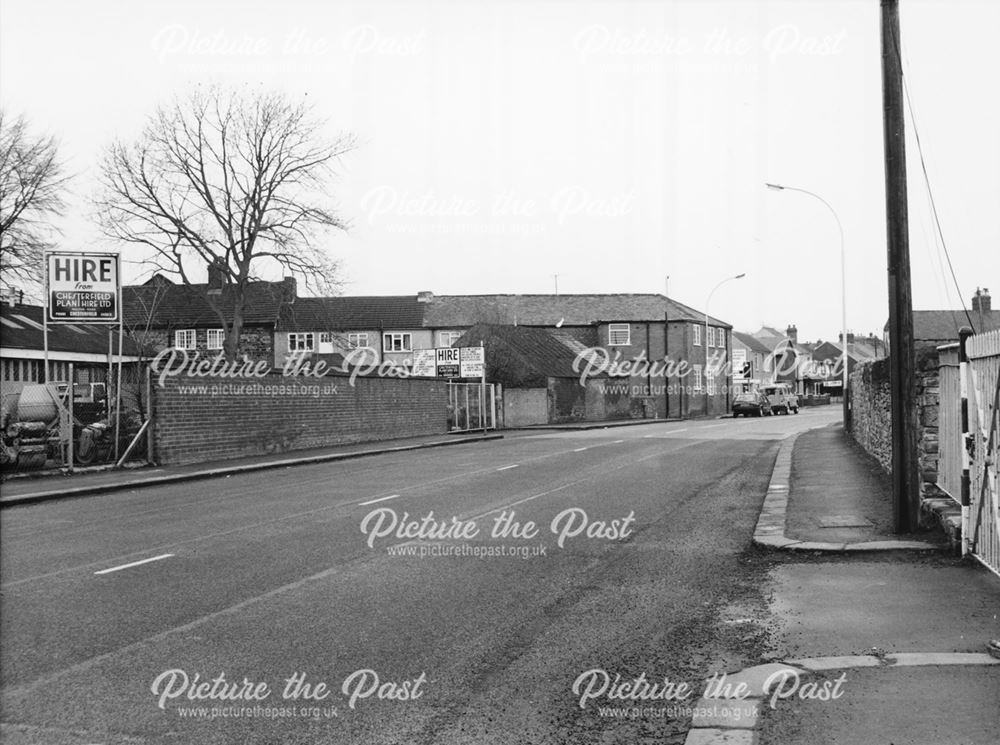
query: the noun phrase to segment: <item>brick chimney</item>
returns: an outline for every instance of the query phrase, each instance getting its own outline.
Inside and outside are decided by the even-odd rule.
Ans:
[[[786,335],[790,340],[793,344],[797,342],[797,328],[794,324],[788,326],[786,330]]]
[[[972,309],[974,312],[987,313],[991,312],[991,297],[987,287],[980,290],[978,287],[972,299]]]
[[[207,285],[209,291],[220,291],[225,284],[228,272],[225,260],[221,258],[216,258],[208,264],[208,276]]]
[[[288,304],[293,304],[297,297],[297,279],[293,276],[285,277],[281,280],[281,285],[282,301]]]
[[[429,303],[433,301],[434,295],[432,291],[419,291],[417,294],[417,301],[423,303]]]

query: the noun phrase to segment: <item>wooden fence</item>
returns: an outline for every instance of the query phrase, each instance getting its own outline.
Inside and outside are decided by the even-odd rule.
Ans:
[[[997,470],[1000,465],[1000,368],[1000,330],[970,337],[966,344],[970,380],[968,387],[969,428],[972,462],[970,467],[969,552],[996,573],[1000,575],[1000,494],[998,490]]]

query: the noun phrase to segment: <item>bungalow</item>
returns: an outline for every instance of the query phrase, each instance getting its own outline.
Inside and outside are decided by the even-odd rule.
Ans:
[[[644,414],[641,397],[632,400],[628,386],[604,373],[581,380],[579,359],[588,359],[587,348],[572,335],[558,329],[481,323],[470,328],[456,342],[458,346],[485,346],[487,380],[502,385],[502,419],[505,427],[513,427],[581,421],[599,421],[640,417]]]

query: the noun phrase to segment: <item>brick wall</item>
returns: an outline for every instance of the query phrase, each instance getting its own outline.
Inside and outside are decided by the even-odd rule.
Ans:
[[[241,379],[166,377],[163,387],[154,386],[154,436],[156,461],[161,464],[189,463],[298,450],[359,442],[447,432],[447,395],[445,382],[430,379],[358,378],[352,387],[347,377],[331,376],[310,380],[273,374],[257,379]]]

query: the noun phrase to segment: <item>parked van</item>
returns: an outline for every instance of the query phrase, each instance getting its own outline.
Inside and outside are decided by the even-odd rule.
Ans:
[[[797,396],[787,384],[774,384],[772,385],[764,386],[760,389],[769,399],[772,413],[776,414],[781,413],[787,414],[790,412],[798,414],[799,406]]]

